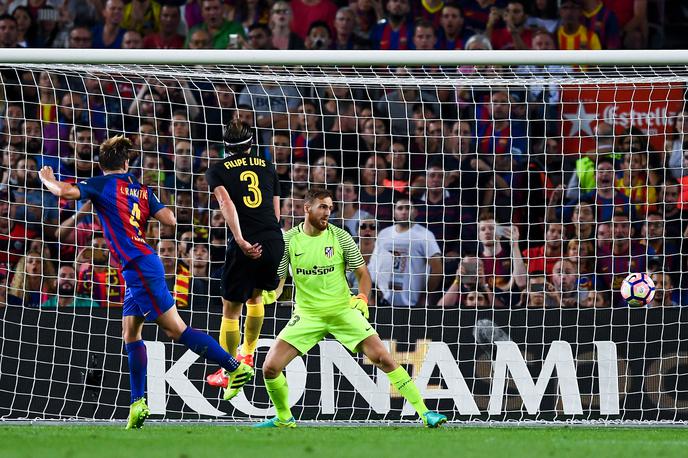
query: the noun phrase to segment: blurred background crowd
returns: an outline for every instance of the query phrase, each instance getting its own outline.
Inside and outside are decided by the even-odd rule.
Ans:
[[[433,85],[277,84],[269,78],[164,76],[4,67],[0,128],[0,302],[35,307],[82,306],[118,306],[124,298],[123,282],[89,202],[61,202],[42,188],[35,170],[50,164],[62,180],[76,181],[98,174],[98,145],[108,136],[123,132],[135,142],[132,172],[177,213],[176,229],[151,223],[146,237],[163,259],[169,286],[179,307],[192,307],[196,301],[217,302],[227,237],[224,219],[203,175],[209,165],[223,157],[222,128],[234,116],[256,129],[254,152],[273,160],[282,183],[282,226],[286,231],[303,220],[303,197],[309,185],[331,188],[337,205],[330,221],[347,229],[358,243],[373,276],[377,306],[495,308],[624,307],[617,289],[629,272],[650,272],[658,288],[652,307],[688,304],[686,230],[688,162],[683,86],[678,87],[680,107],[667,115],[668,133],[659,144],[642,128],[597,120],[586,126],[593,146],[566,151],[565,136],[585,132],[585,112],[576,111],[579,131],[568,127],[561,86],[463,86],[439,75],[480,75],[484,68],[424,68],[437,76]],[[672,35],[688,12],[670,2],[640,0],[428,1],[239,0],[141,1],[18,0],[1,4],[0,47],[255,49],[536,49],[638,49],[683,46],[686,37]],[[571,74],[585,69],[548,65],[547,74]],[[387,70],[396,78],[414,78],[414,70],[399,67]],[[516,66],[503,71],[525,75],[538,69]]]

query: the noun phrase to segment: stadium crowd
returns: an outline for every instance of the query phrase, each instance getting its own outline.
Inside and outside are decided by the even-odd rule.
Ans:
[[[124,297],[123,281],[89,203],[60,201],[41,187],[35,170],[50,164],[63,180],[75,181],[98,174],[98,144],[113,133],[125,133],[135,144],[134,172],[177,214],[177,231],[151,223],[146,236],[162,258],[170,288],[179,307],[193,307],[196,301],[219,301],[219,279],[227,241],[227,227],[203,174],[210,163],[223,157],[222,129],[235,116],[256,130],[257,153],[274,161],[282,183],[282,226],[286,231],[303,219],[303,198],[309,186],[328,187],[337,197],[331,222],[348,230],[357,240],[374,279],[377,305],[480,308],[623,307],[617,290],[629,272],[650,272],[658,288],[652,306],[686,305],[688,248],[682,242],[688,220],[684,217],[684,183],[688,183],[688,154],[684,154],[684,112],[673,117],[674,131],[659,151],[639,128],[620,130],[599,120],[594,130],[595,148],[564,155],[560,87],[362,87],[342,85],[278,85],[268,79],[244,84],[238,79],[205,79],[43,71],[3,67],[4,99],[0,120],[2,163],[0,182],[0,302],[33,307],[118,306]],[[645,0],[557,0],[519,1],[301,0],[285,1],[245,0],[131,1],[17,0],[0,5],[0,47],[252,49],[641,49],[653,44]],[[397,77],[412,76],[414,70],[394,68]],[[469,74],[479,68],[438,69]],[[557,67],[548,72],[572,72],[578,69]]]

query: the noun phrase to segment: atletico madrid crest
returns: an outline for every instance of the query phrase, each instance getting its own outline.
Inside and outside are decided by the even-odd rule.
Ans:
[[[329,246],[324,248],[325,257],[332,258],[334,254],[334,251],[332,246]]]

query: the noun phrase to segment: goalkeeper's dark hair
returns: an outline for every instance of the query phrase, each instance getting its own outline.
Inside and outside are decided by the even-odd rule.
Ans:
[[[124,169],[125,164],[130,158],[130,150],[132,147],[132,142],[123,135],[119,135],[110,138],[103,142],[100,147],[99,162],[101,170],[106,171]]]
[[[248,125],[242,122],[238,118],[234,118],[224,127],[223,138],[225,149],[228,152],[233,154],[245,152],[250,149],[253,143],[253,131]]]
[[[332,192],[327,189],[323,188],[310,188],[306,193],[304,200],[304,204],[312,205],[315,200],[329,198],[333,198]]]

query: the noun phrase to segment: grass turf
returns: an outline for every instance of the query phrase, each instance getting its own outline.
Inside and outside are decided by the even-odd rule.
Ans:
[[[117,458],[123,457],[170,458],[225,457],[270,457],[279,458],[302,457],[429,457],[490,457],[503,455],[510,458],[565,457],[688,457],[688,428],[568,428],[562,427],[540,428],[469,428],[453,427],[431,430],[418,427],[303,427],[292,430],[259,430],[238,426],[149,424],[141,430],[125,431],[122,426],[36,425],[0,425],[0,458],[22,457]]]

